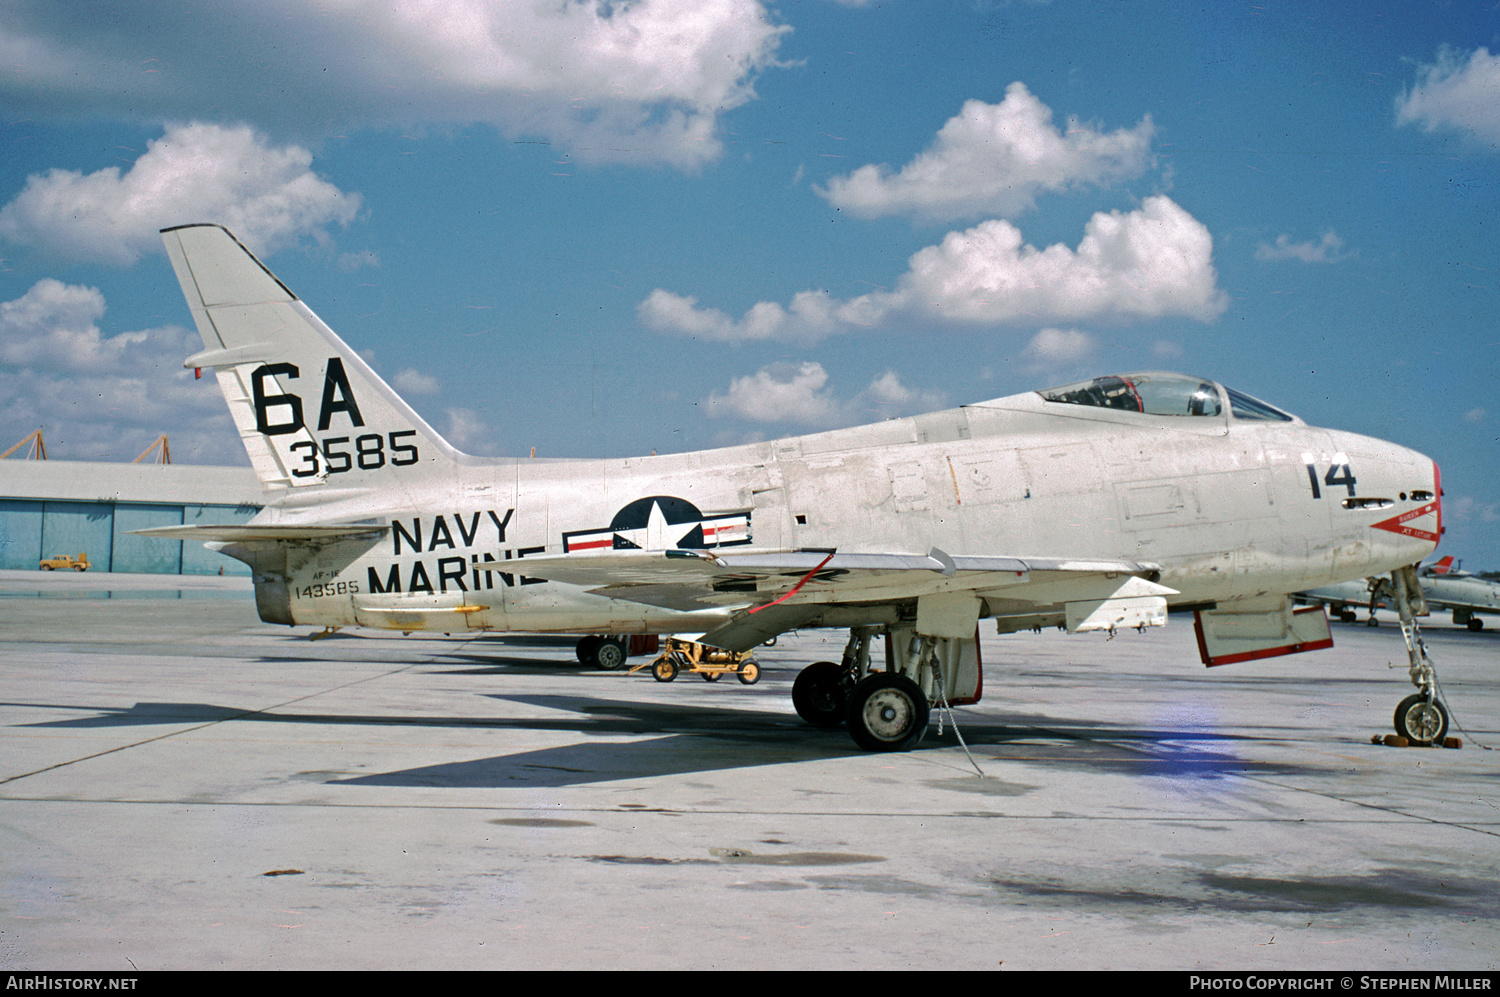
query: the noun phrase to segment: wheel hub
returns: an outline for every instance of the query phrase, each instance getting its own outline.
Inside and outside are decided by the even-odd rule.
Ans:
[[[899,740],[908,733],[915,712],[909,700],[894,690],[886,690],[870,699],[866,706],[865,714],[867,726],[872,734],[885,740]]]
[[[1430,741],[1437,735],[1442,725],[1442,720],[1437,710],[1429,704],[1419,704],[1408,710],[1406,723],[1410,731],[1424,741]]]

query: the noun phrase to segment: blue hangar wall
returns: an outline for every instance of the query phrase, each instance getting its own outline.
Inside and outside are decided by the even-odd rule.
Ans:
[[[130,535],[133,530],[166,525],[208,525],[246,522],[258,512],[263,497],[251,468],[178,465],[143,465],[64,461],[24,461],[0,460],[0,569],[37,570],[42,557],[87,553],[93,571],[161,573],[249,575],[248,566],[192,541],[151,539]]]

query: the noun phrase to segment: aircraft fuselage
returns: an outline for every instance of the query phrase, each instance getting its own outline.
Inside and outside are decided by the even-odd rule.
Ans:
[[[1158,416],[1056,403],[1031,392],[991,402],[855,428],[713,451],[613,460],[473,460],[444,481],[378,491],[338,488],[340,474],[324,472],[318,485],[290,490],[288,507],[271,506],[261,521],[270,523],[375,522],[390,528],[376,539],[343,540],[288,559],[285,590],[262,593],[262,613],[281,622],[413,629],[584,632],[702,632],[727,617],[718,608],[687,611],[594,595],[577,586],[527,577],[523,561],[529,556],[615,549],[829,548],[841,551],[988,552],[1139,561],[1161,566],[1160,582],[1178,591],[1172,605],[1225,602],[1364,577],[1417,561],[1435,546],[1438,484],[1431,460],[1384,441],[1304,425],[1216,416]],[[340,410],[326,422],[334,453],[359,431]],[[992,597],[984,615],[1032,612]],[[1426,508],[1413,527],[1371,527]],[[298,509],[303,493],[325,493],[317,505]]]

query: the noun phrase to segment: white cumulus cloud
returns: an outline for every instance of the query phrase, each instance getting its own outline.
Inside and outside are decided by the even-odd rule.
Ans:
[[[331,223],[347,224],[359,210],[360,195],[344,193],[311,171],[311,153],[297,146],[273,147],[247,126],[229,127],[197,123],[170,126],[125,173],[113,166],[89,174],[57,168],[29,177],[24,190],[0,211],[0,237],[68,257],[124,264],[161,248],[158,230],[169,225],[207,221],[223,223],[256,252],[268,252],[308,234],[321,235]]]
[[[820,194],[834,205],[866,218],[902,213],[940,222],[980,216],[1011,217],[1033,207],[1038,194],[1085,185],[1097,185],[1140,174],[1147,164],[1154,129],[1149,115],[1132,128],[1105,133],[1072,117],[1061,131],[1052,121],[1052,112],[1020,82],[1013,82],[999,105],[969,99],[938,133],[931,147],[896,172],[884,165],[864,165],[846,176],[834,177]]]
[[[1500,143],[1500,56],[1492,56],[1488,49],[1480,47],[1465,57],[1457,51],[1446,49],[1439,53],[1436,63],[1422,67],[1420,82],[1396,100],[1397,125],[1418,124],[1428,132],[1451,129],[1467,132],[1488,143]]]
[[[1469,495],[1455,495],[1450,498],[1445,498],[1443,504],[1444,518],[1457,523],[1468,524],[1478,522],[1489,523],[1500,522],[1500,502],[1489,501]]]
[[[1040,331],[1032,338],[1024,352],[1028,356],[1047,361],[1076,361],[1084,358],[1093,352],[1097,345],[1092,337],[1076,329],[1047,328]]]
[[[447,431],[444,435],[447,441],[456,446],[462,447],[467,446],[474,452],[488,452],[490,448],[491,431],[482,417],[472,409],[464,408],[449,408],[444,411],[448,417]]]
[[[716,309],[700,307],[695,299],[657,288],[637,309],[642,324],[657,331],[729,341],[760,340],[810,340],[838,332],[889,326],[913,316],[956,327],[983,327],[1184,316],[1208,322],[1227,308],[1227,296],[1219,289],[1212,259],[1212,238],[1206,227],[1166,196],[1148,197],[1136,211],[1094,214],[1076,250],[1059,243],[1040,250],[1024,243],[1020,230],[1005,220],[989,220],[965,231],[949,233],[940,244],[917,251],[893,291],[879,291],[842,302],[823,291],[802,291],[787,309],[774,302],[759,302],[737,320]]]
[[[404,394],[427,395],[439,393],[441,385],[437,378],[411,368],[405,368],[398,372],[392,380],[392,387],[398,392]]]
[[[780,363],[763,368],[754,374],[734,379],[727,393],[711,395],[705,404],[705,411],[711,416],[732,415],[758,422],[786,422],[819,426],[836,420],[837,404],[824,390],[828,380],[828,372],[817,362],[804,362],[800,364]]]
[[[719,418],[737,418],[760,423],[785,423],[815,428],[830,428],[934,410],[946,404],[942,393],[912,389],[903,384],[897,372],[887,371],[873,379],[865,389],[848,398],[839,398],[829,385],[829,376],[820,363],[777,363],[762,368],[754,374],[733,379],[727,392],[711,394],[703,406],[709,416]]]
[[[41,427],[54,458],[131,461],[162,433],[168,433],[175,456],[193,461],[243,464],[247,461],[214,377],[197,379],[180,365],[184,358],[202,347],[197,333],[174,325],[107,336],[98,325],[107,307],[99,290],[44,278],[18,299],[0,304],[0,440],[15,441]]]
[[[195,4],[189,17],[175,0],[117,0],[84,31],[64,4],[16,4],[0,16],[0,97],[13,115],[72,116],[112,112],[167,121],[202,115],[207,107],[229,119],[300,133],[333,134],[345,129],[425,123],[490,124],[515,137],[544,138],[586,158],[666,162],[692,169],[723,151],[716,134],[719,115],[754,98],[753,78],[771,65],[785,30],[757,0],[332,0],[260,0],[252,4]]]
[[[1255,258],[1264,261],[1276,261],[1295,260],[1306,263],[1322,263],[1335,262],[1344,258],[1342,251],[1345,244],[1343,239],[1330,229],[1317,241],[1293,243],[1288,235],[1278,235],[1274,244],[1260,243],[1255,252]]]
[[[698,307],[697,299],[656,288],[637,308],[638,319],[647,327],[657,331],[677,333],[712,341],[739,342],[761,340],[814,340],[860,322],[862,312],[858,307],[837,301],[825,291],[799,291],[788,307],[772,302],[760,302],[753,306],[738,320],[717,309]]]

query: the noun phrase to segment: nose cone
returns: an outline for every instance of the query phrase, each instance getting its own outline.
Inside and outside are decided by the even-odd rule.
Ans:
[[[1435,462],[1425,454],[1386,442],[1345,434],[1335,434],[1336,443],[1344,449],[1333,457],[1334,466],[1342,464],[1347,481],[1341,481],[1330,471],[1334,483],[1346,485],[1333,495],[1342,507],[1334,510],[1335,516],[1367,525],[1372,545],[1378,549],[1377,559],[1396,567],[1415,563],[1433,552],[1442,535],[1440,470]]]

